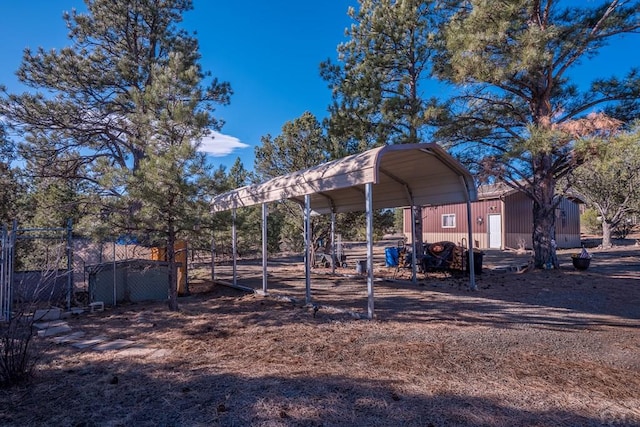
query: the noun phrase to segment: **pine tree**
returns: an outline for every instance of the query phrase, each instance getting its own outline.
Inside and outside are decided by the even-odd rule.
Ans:
[[[73,12],[64,16],[73,45],[59,50],[46,51],[40,48],[35,53],[26,48],[18,74],[21,82],[39,92],[5,96],[2,101],[2,113],[30,135],[24,149],[41,167],[40,173],[49,176],[84,179],[94,183],[97,191],[107,194],[122,194],[121,181],[107,178],[115,170],[135,170],[145,154],[155,132],[158,105],[149,104],[147,96],[159,68],[168,67],[170,61],[181,61],[184,69],[192,69],[188,79],[173,82],[182,88],[180,94],[195,103],[191,124],[201,129],[208,126],[218,128],[221,123],[210,115],[215,103],[228,103],[230,86],[214,79],[207,88],[200,86],[207,74],[199,68],[198,41],[175,26],[182,20],[182,14],[192,8],[190,0],[172,0],[164,2],[145,0],[129,0],[115,3],[103,0],[87,0],[88,14]],[[183,73],[178,79],[188,76]]]
[[[0,122],[0,227],[5,226],[10,224],[12,220],[16,218],[17,212],[17,203],[19,195],[19,183],[16,174],[16,172],[12,166],[12,161],[15,156],[15,150],[14,146],[7,136],[5,131],[5,127]]]
[[[595,78],[589,88],[583,89],[570,80],[572,70],[595,55],[615,37],[636,32],[640,26],[640,3],[627,1],[608,1],[597,7],[581,6],[565,6],[560,0],[495,2],[487,0],[473,0],[466,2],[455,2],[451,20],[441,34],[441,50],[435,61],[438,77],[459,86],[461,93],[449,101],[449,115],[444,115],[439,135],[456,147],[456,151],[477,165],[477,171],[487,179],[498,180],[524,192],[533,202],[533,221],[532,234],[536,268],[542,268],[553,255],[555,209],[560,200],[556,182],[582,162],[583,158],[575,148],[578,142],[615,131],[621,122],[637,116],[640,96],[640,78],[636,70],[631,69],[625,77]]]
[[[341,142],[343,155],[358,152],[380,145],[403,143],[417,143],[429,141],[433,130],[433,112],[438,103],[433,93],[428,93],[427,88],[437,87],[431,78],[433,57],[436,52],[437,30],[445,16],[439,2],[430,0],[360,0],[358,9],[350,7],[348,13],[355,23],[346,31],[349,40],[338,46],[339,64],[328,61],[321,64],[321,75],[328,81],[334,95],[328,122],[329,134],[333,139]],[[416,222],[414,240],[418,247],[422,247],[422,218],[421,207],[414,206]]]
[[[195,148],[189,143],[168,144],[160,152],[148,154],[140,163],[138,169],[129,180],[127,196],[120,200],[128,210],[124,211],[124,219],[130,221],[134,233],[144,234],[153,244],[166,244],[169,267],[169,305],[172,310],[177,310],[177,275],[175,247],[176,241],[193,230],[201,215],[201,206],[208,197],[202,190],[207,188],[207,182],[210,178],[203,154],[195,152]]]
[[[263,181],[276,177],[312,167],[327,161],[332,157],[331,146],[321,124],[311,112],[306,112],[293,121],[287,122],[282,126],[281,134],[275,137],[268,135],[262,137],[262,145],[255,148],[255,171],[259,179]],[[270,234],[279,234],[277,238],[291,249],[300,250],[303,246],[303,235],[302,210],[299,204],[288,201],[284,201],[275,205],[270,211],[271,223],[279,228],[270,229]],[[316,247],[315,242],[328,236],[329,227],[326,218],[313,217],[311,222],[312,238],[312,248]]]
[[[350,39],[338,46],[339,63],[332,63],[329,59],[321,65],[321,74],[332,88],[334,101],[330,108],[329,134],[347,144],[347,153],[359,152],[376,146],[398,143],[413,143],[424,142],[430,132],[427,113],[433,102],[425,91],[424,84],[431,74],[431,59],[434,52],[434,35],[440,15],[436,11],[436,2],[420,0],[359,0],[357,9],[350,7],[348,13],[355,23],[345,32]]]
[[[193,192],[196,179],[188,176],[203,163],[195,151],[197,141],[211,129],[220,129],[222,122],[212,116],[215,105],[229,103],[230,85],[213,80],[206,86],[204,80],[210,76],[201,69],[197,39],[178,28],[183,13],[193,9],[191,0],[127,0],[116,2],[105,0],[86,0],[87,14],[72,12],[64,15],[72,45],[58,51],[26,50],[18,74],[21,81],[40,93],[5,94],[0,103],[0,112],[28,135],[22,147],[40,176],[84,181],[91,184],[90,192],[109,202],[100,210],[111,221],[122,219],[112,231],[125,230],[146,223],[142,231],[160,232],[166,241],[170,265],[174,262],[172,245],[178,233],[192,220],[193,207],[202,203]],[[175,274],[171,278],[171,308],[176,309]],[[157,213],[156,224],[149,224],[154,217],[150,212]]]

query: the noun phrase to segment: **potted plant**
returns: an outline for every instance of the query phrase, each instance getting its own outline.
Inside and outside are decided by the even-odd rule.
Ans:
[[[571,255],[573,266],[578,270],[585,270],[589,267],[592,256],[588,253],[583,246],[581,253]]]

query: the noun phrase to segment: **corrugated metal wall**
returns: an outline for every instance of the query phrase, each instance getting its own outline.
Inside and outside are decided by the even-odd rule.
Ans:
[[[556,241],[559,248],[577,248],[581,246],[580,231],[580,204],[579,204],[567,199],[563,199],[557,211],[556,226]]]
[[[428,207],[423,210],[423,218],[426,224],[424,236],[427,242],[449,241],[467,246],[468,236],[467,213],[467,208],[466,204],[453,205],[436,207]],[[480,201],[472,203],[471,208],[472,227],[474,238],[473,246],[479,248],[486,247],[487,237],[486,216],[484,213],[490,204],[489,201]],[[448,215],[450,214],[455,215],[456,223],[454,228],[442,228],[443,215]],[[482,217],[482,221],[477,220]]]
[[[425,242],[430,242],[449,241],[460,244],[468,240],[467,213],[467,208],[466,204],[451,205],[432,207],[425,207],[423,210],[423,238]],[[471,208],[472,227],[474,235],[474,247],[480,248],[484,248],[488,247],[488,242],[487,213],[493,213],[497,214],[501,213],[502,205],[499,200],[483,200],[472,203]],[[410,211],[405,208],[404,215],[404,234],[410,242],[411,233],[410,226]],[[442,228],[443,215],[448,215],[451,214],[455,215],[455,227],[447,228]]]
[[[505,197],[503,222],[504,226],[504,239],[503,244],[505,248],[519,249],[523,247],[528,248],[532,248],[533,202],[523,193],[515,193]]]
[[[522,193],[516,193],[505,198],[505,246],[511,248],[519,248],[523,241],[527,249],[532,247],[533,202]],[[559,248],[573,248],[580,247],[580,221],[579,204],[567,199],[563,198],[556,210],[556,242]]]

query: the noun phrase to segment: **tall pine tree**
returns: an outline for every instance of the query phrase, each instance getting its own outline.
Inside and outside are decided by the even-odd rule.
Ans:
[[[72,12],[64,15],[72,45],[60,50],[25,50],[18,76],[22,82],[38,92],[18,94],[5,94],[0,103],[0,112],[25,133],[24,151],[41,175],[88,182],[92,184],[91,191],[113,201],[103,212],[128,213],[130,218],[120,224],[124,229],[149,219],[148,211],[168,209],[167,213],[158,217],[155,230],[162,230],[168,246],[169,262],[173,264],[173,244],[177,230],[185,228],[174,223],[176,217],[187,223],[184,203],[194,202],[192,183],[196,182],[186,176],[200,160],[194,150],[198,140],[210,129],[219,129],[223,123],[212,115],[216,104],[227,104],[231,93],[229,85],[214,79],[204,84],[209,75],[199,65],[200,54],[197,40],[178,27],[184,13],[192,9],[192,0],[85,0],[87,13]],[[175,274],[172,278],[170,307],[175,309]],[[167,200],[161,200],[157,191],[160,187],[167,191]]]
[[[346,32],[349,39],[338,46],[339,62],[335,63],[329,60],[321,64],[321,75],[328,82],[333,94],[333,103],[330,107],[329,134],[348,144],[347,154],[386,144],[424,142],[430,131],[426,114],[433,102],[433,94],[426,92],[425,83],[431,72],[431,60],[434,53],[434,36],[438,21],[441,17],[436,11],[437,5],[436,1],[413,0],[358,0],[358,8],[349,7],[348,14],[354,22]]]
[[[433,130],[433,111],[437,103],[436,94],[428,91],[438,87],[430,79],[432,71],[432,60],[436,52],[437,30],[446,17],[438,0],[358,0],[358,8],[349,8],[348,13],[354,22],[346,32],[349,39],[338,46],[339,62],[326,61],[321,66],[321,75],[328,82],[333,94],[333,103],[330,107],[328,126],[330,136],[343,144],[342,154],[348,154],[387,144],[416,143],[429,141]],[[418,247],[422,247],[422,207],[414,206],[416,222],[414,239]]]
[[[640,27],[640,3],[628,1],[607,1],[596,7],[571,5],[561,0],[495,2],[487,0],[455,2],[451,20],[442,33],[442,50],[438,56],[435,67],[440,78],[460,86],[461,94],[452,100],[439,134],[457,147],[457,152],[471,156],[485,177],[502,181],[523,192],[532,200],[533,208],[532,236],[536,267],[541,268],[554,256],[555,209],[560,200],[556,182],[584,160],[579,151],[575,149],[577,142],[615,130],[620,123],[612,117],[625,121],[637,115],[640,95],[640,79],[637,70],[612,70],[612,74],[627,72],[625,77],[594,78],[590,88],[581,87],[571,80],[571,70],[592,58],[615,37],[636,32]]]

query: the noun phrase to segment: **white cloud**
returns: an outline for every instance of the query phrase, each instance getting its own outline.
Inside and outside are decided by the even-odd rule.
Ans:
[[[213,131],[211,131],[208,135],[203,137],[198,148],[198,151],[207,153],[215,157],[222,157],[231,154],[236,150],[250,147],[251,145],[241,142],[238,138]]]

